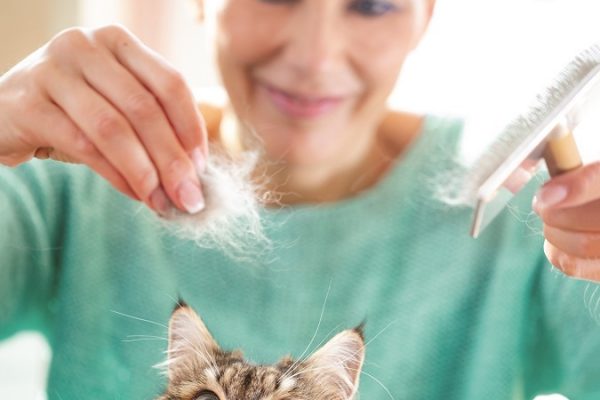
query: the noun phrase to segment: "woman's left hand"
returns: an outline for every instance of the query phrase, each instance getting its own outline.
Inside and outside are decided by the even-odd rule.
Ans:
[[[600,162],[596,162],[552,179],[543,186],[533,200],[533,210],[540,216],[544,223],[544,235],[546,239],[544,246],[545,253],[550,262],[568,276],[581,279],[600,282]]]

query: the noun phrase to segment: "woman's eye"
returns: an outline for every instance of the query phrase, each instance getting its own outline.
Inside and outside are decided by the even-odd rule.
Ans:
[[[292,4],[297,2],[299,0],[259,0],[260,2],[274,4],[282,4],[280,5],[288,4]]]
[[[219,400],[219,397],[213,392],[209,390],[204,390],[194,399],[197,400]]]
[[[350,10],[361,14],[370,17],[374,17],[384,15],[391,12],[398,11],[399,7],[392,2],[385,0],[353,0],[350,6]]]

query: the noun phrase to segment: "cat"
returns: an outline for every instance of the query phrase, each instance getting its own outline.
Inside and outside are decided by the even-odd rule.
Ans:
[[[168,377],[167,391],[155,400],[350,400],[355,398],[358,389],[359,377],[365,354],[365,346],[362,326],[341,332],[306,359],[295,361],[286,356],[274,365],[256,365],[246,361],[240,351],[226,351],[221,349],[198,314],[191,307],[181,302],[174,310],[169,322],[169,333],[167,359],[162,365]]]

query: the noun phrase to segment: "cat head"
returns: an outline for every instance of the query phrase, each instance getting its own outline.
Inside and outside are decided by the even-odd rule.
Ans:
[[[156,400],[347,400],[353,399],[358,387],[359,377],[364,357],[364,340],[361,327],[341,332],[305,360],[294,361],[287,356],[274,365],[256,365],[246,361],[240,351],[224,351],[218,345],[199,316],[188,305],[180,305],[174,311],[169,323],[168,359],[161,365],[166,371],[169,380],[167,391]]]

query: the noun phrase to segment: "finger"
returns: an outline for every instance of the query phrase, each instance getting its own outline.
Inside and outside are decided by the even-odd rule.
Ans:
[[[86,84],[83,78],[72,77],[60,74],[56,74],[48,85],[48,92],[51,98],[72,120],[85,134],[103,156],[126,180],[137,196],[144,201],[148,201],[150,195],[159,185],[158,175],[152,162],[136,135],[127,121],[113,106]]]
[[[525,185],[525,184],[529,182],[532,177],[532,173],[525,168],[519,167],[514,171],[504,183],[503,186],[507,189],[514,194],[518,193]]]
[[[29,129],[35,133],[38,142],[48,147],[42,147],[41,156],[59,161],[85,163],[120,191],[134,200],[140,200],[126,181],[106,159],[104,159],[95,147],[81,131],[59,107],[49,101],[40,106],[36,111],[36,118],[31,119],[32,124]]]
[[[580,232],[561,229],[546,225],[544,227],[544,235],[546,239],[556,247],[568,254],[581,258],[600,258],[600,233],[596,233]]]
[[[198,207],[195,203],[204,201],[191,199],[195,194],[187,194],[186,190],[194,190],[196,195],[201,196],[202,192],[195,166],[179,141],[161,106],[153,95],[127,70],[113,58],[97,51],[83,67],[83,73],[89,84],[108,100],[128,119],[157,169],[159,174],[161,183],[170,198],[181,208],[193,213],[199,211]]]
[[[57,130],[51,133],[47,130],[43,130],[42,138],[47,138],[48,143],[53,142],[55,146],[66,149],[62,151],[51,147],[45,147],[42,156],[60,161],[84,163],[114,186],[119,191],[136,201],[141,201],[123,177],[100,153],[75,124],[58,107],[48,103],[46,111],[39,114],[40,118],[34,119],[43,127],[51,126]],[[146,205],[161,215],[167,215],[172,207],[163,190],[159,186],[151,195]]]
[[[594,233],[599,231],[600,223],[600,199],[577,207],[551,209],[543,209],[539,214],[544,223],[553,227],[567,230]],[[534,203],[534,208],[536,207]]]
[[[205,125],[191,92],[180,73],[163,60],[159,55],[147,47],[136,38],[123,29],[101,31],[99,34],[105,41],[108,47],[113,51],[120,63],[133,73],[155,96],[166,113],[169,120],[181,142],[185,150],[189,153],[196,149],[200,149],[205,157],[207,153],[207,134]]]
[[[572,207],[588,203],[600,198],[600,162],[595,162],[584,166],[554,178],[544,185],[536,197],[536,211],[540,212],[545,209],[554,208]]]
[[[547,241],[544,244],[544,250],[547,258],[552,264],[566,275],[578,279],[600,282],[600,259],[586,259],[575,257],[565,253]]]

